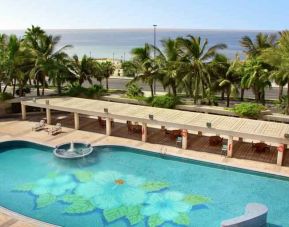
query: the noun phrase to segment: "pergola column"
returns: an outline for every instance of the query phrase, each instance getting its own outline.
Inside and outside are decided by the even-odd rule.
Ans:
[[[232,157],[233,155],[233,136],[229,136],[228,138],[227,149],[227,157]]]
[[[142,123],[142,140],[143,142],[147,142],[147,130],[148,132],[147,128],[147,124],[146,123]]]
[[[188,130],[187,129],[183,129],[182,132],[182,149],[187,149],[188,141]]]
[[[21,110],[22,116],[22,120],[26,120],[26,105],[25,105],[21,103]]]
[[[285,150],[285,146],[286,145],[282,144],[278,146],[277,149],[278,153],[277,154],[277,164],[278,166],[282,166],[284,155]]]
[[[74,119],[75,129],[78,130],[80,126],[79,119],[79,113],[74,113]]]
[[[48,108],[46,108],[46,114],[47,124],[51,125],[49,124],[51,124],[51,110]]]
[[[111,134],[112,129],[111,128],[111,119],[110,118],[106,118],[106,135],[110,136]]]

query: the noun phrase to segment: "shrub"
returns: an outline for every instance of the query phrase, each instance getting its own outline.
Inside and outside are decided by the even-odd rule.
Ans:
[[[2,101],[2,102],[6,100],[13,99],[14,98],[12,94],[11,93],[3,92],[5,93],[0,93],[0,101]]]
[[[233,109],[233,112],[242,117],[254,118],[255,119],[261,116],[261,111],[266,110],[266,107],[260,104],[252,103],[240,103],[242,104],[238,104],[234,105]]]
[[[145,94],[142,92],[142,88],[137,85],[138,84],[133,83],[129,83],[125,86],[127,87],[126,96],[130,98],[134,98],[141,97]]]
[[[69,88],[67,93],[66,94],[66,95],[74,97],[84,97],[89,98],[98,97],[104,94],[104,90],[102,86],[100,85],[93,85],[93,86],[89,88],[85,88],[80,85],[76,84],[78,85],[73,85],[70,87]]]
[[[286,95],[284,96],[282,96],[282,98],[274,103],[278,110],[280,112],[284,114],[286,114],[287,109],[288,105],[288,96]]]
[[[105,91],[101,85],[98,85],[96,84],[92,86],[93,87],[87,88],[85,90],[84,95],[89,98],[98,97],[104,94]]]
[[[74,97],[79,97],[80,95],[85,93],[85,88],[78,84],[76,85],[72,85],[69,87],[67,92],[66,95]]]
[[[163,95],[165,96],[158,96],[154,97],[152,101],[151,100],[151,105],[154,107],[166,108],[173,109],[180,101],[178,97],[176,97],[168,95]]]

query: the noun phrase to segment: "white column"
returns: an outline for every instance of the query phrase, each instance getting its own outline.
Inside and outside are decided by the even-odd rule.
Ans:
[[[188,141],[188,130],[184,129],[182,131],[182,149],[187,149]]]
[[[283,160],[285,150],[285,146],[286,145],[282,144],[278,146],[277,149],[278,153],[277,154],[277,164],[278,166],[282,166]]]
[[[111,119],[110,118],[106,118],[106,135],[110,136],[111,134]]]
[[[146,123],[142,123],[142,140],[143,142],[147,142],[147,124]]]
[[[79,128],[79,124],[80,126],[79,121],[79,114],[78,113],[74,113],[74,119],[75,129],[78,130]]]
[[[46,108],[46,114],[47,124],[51,125],[49,124],[51,124],[51,110],[48,108]]]
[[[228,138],[227,151],[227,157],[232,157],[233,155],[233,136],[229,136]]]
[[[26,120],[26,105],[25,105],[21,103],[21,110],[22,116],[22,120]]]

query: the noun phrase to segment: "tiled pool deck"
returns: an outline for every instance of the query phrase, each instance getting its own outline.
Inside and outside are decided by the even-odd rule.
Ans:
[[[149,128],[148,135],[148,143],[141,142],[141,134],[128,134],[126,123],[115,122],[112,132],[112,136],[105,136],[105,130],[98,125],[97,119],[85,117],[80,117],[80,130],[73,129],[73,116],[61,113],[54,116],[53,123],[60,122],[63,126],[63,132],[54,136],[49,135],[45,130],[34,132],[30,129],[45,116],[42,115],[30,116],[27,121],[22,121],[18,119],[0,119],[0,141],[13,140],[26,140],[49,145],[54,146],[58,144],[75,140],[83,140],[95,145],[113,144],[126,146],[128,145],[141,149],[164,153],[172,155],[197,160],[205,161],[230,166],[248,169],[262,172],[275,174],[289,177],[289,154],[285,153],[284,166],[276,166],[277,153],[276,148],[272,147],[271,151],[262,154],[252,151],[250,142],[240,142],[236,141],[234,144],[234,154],[233,158],[227,158],[221,155],[221,146],[213,147],[208,145],[208,137],[204,136],[198,136],[194,134],[189,134],[189,145],[188,150],[184,150],[179,147],[162,131],[156,128]],[[16,226],[23,227],[46,226],[43,223],[24,218],[12,212],[12,213],[4,209],[0,209],[0,227]]]

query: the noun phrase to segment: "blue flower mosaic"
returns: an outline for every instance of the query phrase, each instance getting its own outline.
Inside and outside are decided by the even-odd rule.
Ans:
[[[184,194],[180,192],[170,190],[170,185],[166,182],[150,182],[143,178],[132,175],[123,174],[115,171],[104,171],[95,173],[91,172],[84,171],[71,174],[52,174],[33,183],[24,184],[15,189],[17,192],[25,192],[31,194],[35,197],[35,208],[40,209],[58,202],[64,203],[66,207],[63,213],[70,214],[84,214],[94,212],[101,213],[107,223],[113,222],[122,219],[126,219],[130,225],[134,225],[143,222],[147,224],[147,226],[152,227],[160,226],[166,222],[174,223],[178,225],[189,226],[190,222],[189,214],[194,211],[196,207],[204,208],[209,199],[200,195]]]

